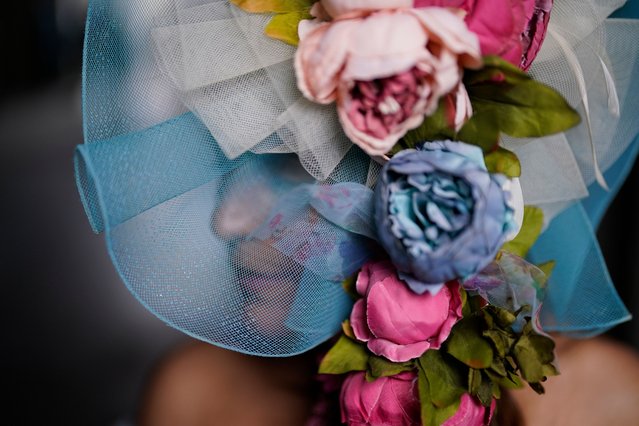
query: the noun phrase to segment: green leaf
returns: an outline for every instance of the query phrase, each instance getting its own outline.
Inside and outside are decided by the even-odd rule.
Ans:
[[[515,339],[506,332],[502,330],[494,329],[483,331],[483,336],[489,339],[493,344],[499,357],[505,357],[509,353],[512,346],[515,342]],[[504,373],[505,376],[505,370]]]
[[[346,319],[348,320],[343,321],[342,324],[342,330],[345,336],[349,337],[350,339],[355,340],[355,337],[350,320]]]
[[[359,344],[345,336],[341,336],[337,343],[330,349],[321,362],[319,369],[319,374],[343,374],[354,371],[365,371],[368,366],[368,361],[369,355],[364,345]]]
[[[516,237],[511,241],[505,244],[502,248],[503,250],[524,258],[527,254],[538,238],[541,232],[543,225],[543,211],[537,207],[531,206],[525,206],[522,228]]]
[[[502,359],[495,358],[492,363],[490,368],[490,372],[494,372],[493,373],[498,375],[501,377],[507,377],[508,372],[504,363]]]
[[[463,363],[472,368],[487,368],[491,365],[493,358],[493,349],[490,343],[482,335],[483,330],[481,325],[482,319],[476,316],[461,319],[453,328],[449,337],[446,342],[446,349],[448,353]]]
[[[460,292],[462,303],[462,317],[466,317],[471,315],[472,314],[471,303],[470,304],[471,299],[468,295],[468,293],[462,288],[460,288]]]
[[[519,313],[520,312],[512,312],[494,305],[489,305],[484,308],[483,312],[491,316],[498,326],[502,328],[510,328],[515,322]]]
[[[477,397],[482,404],[487,407],[491,405],[493,393],[493,383],[488,376],[482,373],[482,370],[474,369],[470,369],[468,377],[468,389],[470,394]]]
[[[400,142],[393,147],[390,154],[395,154],[401,150],[413,148],[422,142],[429,141],[447,139],[454,139],[455,130],[451,128],[447,119],[448,110],[451,106],[447,104],[446,98],[442,98],[436,111],[431,115],[425,117],[423,123],[418,127],[406,133]]]
[[[541,137],[565,131],[578,124],[581,120],[579,115],[558,92],[552,88],[534,80],[528,75],[501,58],[490,56],[484,58],[484,67],[475,71],[467,70],[463,79],[473,107],[473,115],[457,135],[456,139],[481,146],[486,152],[496,147],[501,132],[517,138],[531,137]]]
[[[385,358],[371,355],[368,360],[368,377],[375,379],[382,377],[393,376],[403,372],[413,370],[415,366],[414,362],[405,362],[397,363],[390,361]]]
[[[494,382],[491,382],[492,388],[492,394],[493,398],[498,399],[502,398],[501,397],[501,388],[498,383]]]
[[[247,12],[254,13],[279,13],[298,12],[308,10],[310,9],[314,2],[313,0],[231,0],[231,3]]]
[[[470,296],[472,297],[468,297],[468,303],[471,312],[477,312],[483,310],[485,306],[486,301],[480,296]],[[466,317],[466,315],[463,316]]]
[[[545,393],[545,390],[542,384],[537,382],[538,383],[529,383],[529,385],[537,394],[542,395]]]
[[[548,136],[567,130],[578,124],[581,120],[579,115],[558,92],[546,85],[531,79],[520,81],[514,84],[489,82],[471,86],[468,90],[473,108],[474,114],[468,123],[484,120],[490,126],[488,134],[491,138],[500,132],[519,138]],[[459,133],[463,134],[468,124]],[[483,127],[475,125],[479,130]]]
[[[498,145],[500,133],[499,121],[493,112],[487,111],[475,110],[472,117],[467,121],[459,132],[455,137],[456,140],[461,141],[479,146],[486,152],[493,150]]]
[[[483,406],[488,407],[492,404],[493,390],[493,382],[484,373],[480,371],[480,375],[482,379],[477,392],[476,395]]]
[[[475,369],[471,368],[469,371],[468,380],[468,388],[469,392],[473,395],[478,395],[479,391],[482,381],[482,377],[480,369]]]
[[[484,155],[484,158],[487,168],[490,173],[500,173],[510,178],[520,177],[521,173],[521,166],[518,157],[512,152],[503,148],[500,147]]]
[[[297,46],[299,42],[298,27],[301,20],[313,18],[307,10],[304,10],[275,15],[266,26],[264,31],[267,36],[284,42],[292,45]]]
[[[491,370],[485,370],[485,372],[492,382],[498,385],[503,388],[508,389],[521,389],[524,385],[521,379],[515,374],[511,372],[508,372],[506,377],[502,377],[495,373]]]
[[[470,86],[488,82],[504,82],[514,84],[521,81],[526,81],[532,79],[529,75],[516,66],[498,56],[491,55],[483,57],[483,67],[477,70],[466,70],[463,81],[466,86]]]
[[[342,282],[342,286],[344,290],[352,299],[356,300],[362,297],[357,293],[356,287],[357,275],[353,275]]]
[[[554,360],[554,342],[548,337],[532,333],[521,336],[514,346],[513,353],[521,372],[522,377],[527,381],[531,383],[536,383],[545,381],[548,376],[558,375],[558,372],[552,364]]]
[[[438,350],[430,350],[423,354],[420,358],[418,362],[426,375],[430,386],[431,401],[436,407],[443,408],[448,406],[458,400],[466,391],[466,387],[464,381],[465,371],[465,366]]]
[[[432,401],[430,386],[425,373],[422,368],[419,368],[418,373],[418,389],[420,400],[422,426],[439,426],[454,415],[459,408],[460,403],[460,399],[446,407],[440,408],[434,405]]]

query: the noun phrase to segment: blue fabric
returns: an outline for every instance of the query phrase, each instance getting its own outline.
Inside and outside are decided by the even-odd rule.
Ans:
[[[556,265],[548,283],[545,303],[542,312],[542,321],[546,330],[571,333],[574,337],[589,337],[603,332],[631,318],[630,314],[619,297],[610,276],[595,234],[596,230],[608,207],[618,192],[634,164],[639,151],[639,137],[636,137],[626,150],[604,174],[609,190],[604,190],[596,182],[588,187],[589,196],[573,205],[553,220],[549,227],[542,235],[529,254],[531,261],[538,263],[554,260]],[[613,14],[612,18],[639,18],[639,0],[632,0]],[[633,82],[632,89],[624,96],[636,96],[637,83]],[[633,74],[639,74],[639,65],[635,65]]]
[[[623,7],[614,12],[611,16],[612,18],[635,19],[639,19],[639,0],[629,0]]]
[[[363,185],[370,179],[370,159],[354,146],[327,182],[317,182],[301,169],[295,156],[246,154],[234,160],[227,159],[208,130],[196,116],[181,109],[166,84],[155,85],[157,74],[148,35],[158,15],[172,6],[174,0],[157,0],[150,3],[91,0],[87,22],[83,80],[85,144],[77,148],[75,160],[77,183],[92,229],[104,233],[109,253],[124,283],[143,305],[168,324],[196,338],[240,352],[266,356],[288,356],[308,350],[333,336],[349,313],[352,302],[341,287],[341,280],[358,269],[376,250],[372,220],[372,192]],[[532,260],[556,259],[558,265],[549,288],[549,297],[544,309],[546,323],[558,330],[579,330],[585,334],[600,331],[627,317],[607,274],[593,231],[614,193],[601,193],[593,186],[590,198],[572,207],[556,219],[533,250]],[[613,188],[620,186],[638,150],[636,142],[605,176]],[[588,282],[608,288],[600,300],[614,302],[595,307],[581,303]]]
[[[159,204],[222,176],[242,163],[242,159],[231,161],[227,159],[205,127],[193,114],[187,113],[145,130],[83,145],[78,147],[75,166],[82,199],[94,232],[103,232],[107,224],[112,228]],[[100,183],[99,187],[90,187],[92,180]]]
[[[591,221],[581,203],[576,203],[553,220],[551,225],[541,236],[529,254],[529,259],[534,263],[541,263],[552,260],[557,263],[547,284],[546,295],[541,314],[542,327],[547,331],[570,332],[576,337],[589,337],[605,331],[614,326],[631,318],[617,294],[608,272],[592,226]]]

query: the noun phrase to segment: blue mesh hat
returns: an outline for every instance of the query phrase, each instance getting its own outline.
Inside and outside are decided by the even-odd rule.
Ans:
[[[93,231],[104,234],[111,259],[128,289],[144,306],[169,325],[197,339],[240,352],[264,356],[288,356],[307,351],[335,335],[352,308],[352,300],[342,288],[342,282],[357,272],[366,261],[381,254],[374,217],[374,192],[382,166],[344,136],[334,107],[310,103],[297,89],[293,65],[295,48],[262,35],[270,16],[247,13],[223,0],[137,0],[124,2],[90,0],[83,69],[84,143],[76,149],[75,164],[78,188]],[[590,337],[630,318],[612,284],[594,233],[604,212],[629,171],[639,150],[639,121],[634,113],[639,109],[639,51],[626,47],[639,37],[637,20],[609,16],[623,1],[556,0],[544,44],[529,72],[532,77],[556,89],[582,117],[581,125],[553,136],[525,138],[503,137],[500,144],[516,154],[521,164],[520,183],[525,204],[537,206],[544,214],[543,233],[526,258],[537,265],[553,259],[557,264],[548,282],[540,318],[544,329]]]

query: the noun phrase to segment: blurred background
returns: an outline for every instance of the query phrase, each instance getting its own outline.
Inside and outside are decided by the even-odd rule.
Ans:
[[[72,160],[75,146],[83,142],[81,115],[81,59],[86,0],[21,0],[3,5],[0,27],[4,58],[0,67],[0,188],[4,198],[0,212],[0,279],[2,283],[2,312],[6,339],[2,346],[3,384],[9,396],[3,399],[0,423],[10,425],[132,425],[139,394],[154,365],[170,350],[188,339],[152,316],[129,294],[111,265],[102,237],[92,234],[75,187]],[[639,225],[636,200],[639,193],[639,168],[635,167],[608,213],[598,234],[613,280],[630,311],[639,316]],[[639,349],[639,318],[615,328],[610,335]]]

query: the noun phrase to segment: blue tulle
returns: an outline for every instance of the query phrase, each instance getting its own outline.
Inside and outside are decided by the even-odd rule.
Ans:
[[[353,304],[341,287],[341,280],[355,272],[376,250],[372,220],[372,193],[366,185],[371,178],[369,158],[354,147],[328,182],[317,182],[297,166],[294,154],[258,155],[248,153],[229,161],[201,121],[171,100],[169,88],[150,86],[154,70],[147,35],[153,20],[141,14],[125,18],[119,1],[91,0],[89,9],[84,64],[84,96],[85,144],[77,149],[75,162],[78,187],[93,231],[105,233],[109,254],[123,281],[140,302],[166,323],[198,339],[241,352],[266,356],[286,356],[306,351],[335,335]],[[613,191],[608,193],[591,186],[591,197],[572,206],[554,221],[532,251],[532,261],[557,260],[557,266],[550,283],[542,317],[547,330],[573,331],[584,335],[600,332],[629,317],[612,285],[594,235],[594,228],[625,176],[639,148],[637,140],[605,175]],[[156,1],[157,10],[170,7],[170,1]],[[597,291],[600,304],[593,306],[590,291]],[[249,218],[237,225],[235,216]]]
[[[531,261],[539,263],[553,259],[557,263],[548,283],[545,303],[542,313],[542,322],[547,330],[552,331],[569,332],[577,337],[589,337],[605,331],[631,318],[615,289],[596,238],[595,231],[605,211],[623,183],[633,164],[639,150],[639,138],[637,138],[611,168],[604,175],[611,189],[606,191],[594,183],[589,189],[590,196],[582,201],[574,204],[553,220],[550,226],[542,235],[530,253]],[[594,300],[600,303],[586,303],[584,300]]]
[[[595,232],[608,207],[618,192],[632,168],[639,153],[639,137],[637,137],[617,160],[604,174],[609,190],[604,189],[596,183],[589,186],[589,196],[573,205],[556,218],[542,235],[530,254],[531,260],[535,262],[543,262],[551,259],[556,261],[556,267],[549,281],[542,318],[545,328],[549,330],[569,333],[577,337],[589,337],[603,332],[631,318],[630,314],[616,292],[596,237]],[[639,19],[639,1],[631,0],[621,9],[615,12],[611,17]],[[623,96],[635,96],[639,91],[639,79],[633,79],[629,89]],[[594,293],[593,300],[600,300],[600,304],[582,303],[586,298]],[[639,64],[634,64],[633,75],[639,74]]]

